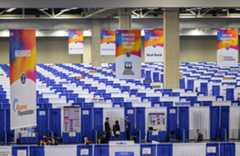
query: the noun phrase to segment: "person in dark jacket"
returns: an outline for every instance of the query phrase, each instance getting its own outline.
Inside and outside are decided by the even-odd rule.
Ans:
[[[111,130],[110,126],[109,119],[110,118],[106,117],[104,125],[105,127],[105,139],[107,143],[108,143],[111,137]]]
[[[118,138],[120,134],[120,127],[119,122],[120,121],[116,120],[114,125],[113,126],[113,133],[116,138]]]
[[[203,135],[198,128],[196,132],[197,132],[197,142],[199,142],[203,141]]]

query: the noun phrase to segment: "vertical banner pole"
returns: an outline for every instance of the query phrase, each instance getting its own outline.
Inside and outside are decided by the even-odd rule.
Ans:
[[[10,110],[11,112],[11,129],[16,129],[36,126],[36,37],[35,30],[31,29],[25,29],[21,30],[19,29],[10,30],[10,82],[11,88],[10,90],[11,98],[10,102],[11,106]]]

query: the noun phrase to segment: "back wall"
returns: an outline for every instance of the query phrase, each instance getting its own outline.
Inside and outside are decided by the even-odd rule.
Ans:
[[[61,37],[38,37],[37,40],[37,62],[40,63],[83,63],[83,55],[69,55],[68,52],[67,38]],[[180,51],[180,61],[216,61],[216,38],[212,36],[203,36],[205,37],[197,36],[182,36],[180,39],[181,50]],[[0,38],[0,48],[1,46],[0,55],[0,63],[8,63],[9,59],[8,50],[9,52],[9,47],[8,38]],[[84,39],[84,47],[86,53],[90,53],[91,49],[91,38],[88,37]],[[112,57],[104,56],[104,60],[109,61],[113,61],[115,57]]]

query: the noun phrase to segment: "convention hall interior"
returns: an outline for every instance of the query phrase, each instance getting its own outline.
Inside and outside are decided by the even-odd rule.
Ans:
[[[240,15],[240,0],[66,0],[0,0],[0,156],[240,156],[240,57],[239,53]]]

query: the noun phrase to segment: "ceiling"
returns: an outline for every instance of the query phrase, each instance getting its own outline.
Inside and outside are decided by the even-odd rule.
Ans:
[[[113,8],[79,8],[73,7],[75,8],[0,8],[0,19],[79,19],[100,18],[118,18],[119,9]],[[180,18],[240,18],[240,8],[206,8],[194,7],[192,8],[180,8]],[[140,18],[138,19],[145,18],[162,18],[163,12],[163,8],[129,8],[132,18]]]
[[[164,8],[169,7],[173,8],[190,7],[240,7],[240,1],[238,0],[146,0],[94,0],[0,0],[0,6],[4,8],[12,8],[10,7],[19,8],[46,8],[44,7],[51,8],[69,8],[73,7],[84,8],[135,8],[142,7],[140,8],[159,7]]]

